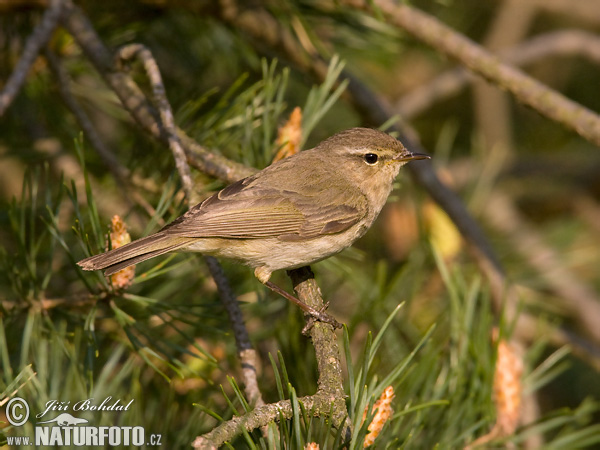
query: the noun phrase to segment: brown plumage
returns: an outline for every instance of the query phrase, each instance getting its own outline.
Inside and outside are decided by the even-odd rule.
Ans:
[[[105,253],[87,258],[77,263],[85,270],[105,269],[105,274],[110,275],[127,266],[173,251],[193,251],[235,259],[256,269],[255,273],[261,282],[266,283],[274,270],[296,268],[325,258],[346,248],[366,232],[376,218],[384,204],[400,167],[408,161],[426,157],[409,153],[399,141],[380,131],[355,127],[333,136],[316,147],[277,162],[254,175],[234,183],[192,208],[186,213],[154,234]]]

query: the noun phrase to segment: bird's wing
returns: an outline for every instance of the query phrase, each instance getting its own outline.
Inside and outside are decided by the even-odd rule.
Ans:
[[[239,181],[229,186],[201,203],[161,230],[168,234],[194,238],[212,237],[248,239],[276,237],[285,240],[310,239],[321,235],[338,233],[347,229],[362,219],[367,211],[366,201],[361,195],[359,199],[352,199],[349,189],[335,188],[324,185],[322,189],[312,189],[310,196],[300,194],[294,190],[274,188],[254,183],[253,177]]]

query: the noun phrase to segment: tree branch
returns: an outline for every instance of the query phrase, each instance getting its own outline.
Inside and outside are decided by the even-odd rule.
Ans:
[[[404,30],[443,53],[456,59],[474,72],[498,86],[511,92],[517,100],[531,107],[543,115],[576,132],[595,145],[600,146],[600,116],[513,67],[500,62],[498,58],[484,50],[482,47],[423,12],[403,4],[395,4],[388,0],[376,0],[375,4],[385,16],[390,23]],[[360,0],[342,0],[343,3],[368,12],[371,8],[371,2],[364,2]]]
[[[214,257],[205,256],[205,260],[212,276],[216,283],[222,301],[227,311],[233,332],[240,361],[243,375],[246,396],[250,404],[255,407],[259,407],[265,404],[260,391],[257,380],[260,361],[258,354],[252,346],[248,332],[244,324],[242,312],[239,307],[237,299],[221,265]]]
[[[42,48],[46,46],[58,24],[64,8],[64,0],[52,0],[49,7],[45,12],[41,21],[27,40],[23,53],[0,94],[0,117],[2,117],[20,90],[32,65],[37,57]]]
[[[159,113],[146,98],[140,89],[129,75],[119,70],[115,65],[112,55],[101,40],[85,14],[69,0],[64,0],[68,2],[62,20],[62,24],[73,36],[90,61],[106,82],[115,92],[126,110],[131,114],[135,121],[155,139],[164,144],[169,145],[168,135],[161,122]],[[191,165],[209,175],[231,183],[254,173],[254,171],[205,148],[186,135],[182,130],[177,129],[177,135],[181,142]]]
[[[140,44],[131,44],[119,49],[115,56],[116,66],[122,70],[125,68],[125,63],[135,58],[139,58],[143,64],[146,74],[150,81],[152,87],[154,103],[159,112],[161,121],[160,123],[165,131],[168,144],[172,152],[176,167],[181,179],[184,191],[190,205],[195,205],[200,200],[194,188],[190,169],[176,129],[172,109],[166,95],[166,90],[157,64],[151,53],[147,48]]]
[[[596,64],[600,65],[600,37],[594,34],[579,30],[560,30],[536,36],[514,47],[499,52],[499,56],[508,63],[522,66],[535,63],[549,57],[566,56],[581,56]],[[446,71],[425,84],[421,85],[402,96],[394,105],[394,109],[399,114],[408,119],[415,117],[427,110],[435,103],[457,94],[476,78],[470,71],[461,67]]]

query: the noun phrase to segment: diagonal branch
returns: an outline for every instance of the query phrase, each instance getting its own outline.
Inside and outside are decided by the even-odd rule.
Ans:
[[[500,56],[508,63],[522,66],[534,63],[549,57],[579,55],[600,66],[600,37],[592,33],[574,29],[555,31],[536,36],[514,47],[499,52]],[[405,118],[412,118],[422,113],[435,103],[455,95],[476,78],[473,74],[466,69],[459,67],[442,73],[430,81],[417,87],[404,95],[394,104],[394,109]]]
[[[26,42],[24,50],[17,64],[12,72],[3,89],[0,93],[0,117],[2,117],[20,90],[24,82],[31,67],[41,50],[46,46],[58,24],[64,9],[64,0],[52,0],[49,7],[45,12],[41,22],[37,26]]]
[[[258,369],[260,361],[257,351],[252,346],[249,335],[243,320],[243,316],[238,304],[238,301],[220,263],[213,257],[209,256],[205,256],[206,263],[219,291],[220,297],[227,311],[231,325],[233,331],[244,380],[245,392],[250,404],[255,407],[259,407],[265,404],[258,385]]]
[[[600,116],[594,112],[569,99],[518,69],[503,63],[497,58],[472,41],[425,13],[407,5],[393,3],[389,0],[376,0],[375,4],[385,16],[390,23],[404,30],[443,53],[456,59],[472,71],[513,94],[517,100],[531,107],[543,115],[576,132],[591,143],[600,146]],[[342,0],[342,3],[367,11],[371,10],[372,3],[359,0]]]
[[[123,71],[126,62],[135,58],[139,58],[142,62],[146,73],[150,81],[152,87],[154,103],[159,112],[160,116],[161,124],[164,129],[168,143],[173,155],[178,172],[182,181],[183,189],[190,205],[198,203],[199,199],[197,194],[194,189],[191,173],[186,157],[176,130],[172,109],[166,96],[166,92],[158,66],[150,51],[144,46],[140,44],[130,44],[118,50],[115,56],[116,66]]]
[[[100,38],[87,17],[78,6],[74,5],[70,0],[67,0],[65,12],[62,18],[62,24],[73,36],[90,61],[109,86],[114,90],[123,105],[137,123],[152,137],[165,145],[169,145],[168,135],[160,119],[160,114],[147,99],[130,75],[119,70],[114,63],[113,56]],[[252,174],[255,170],[210,151],[193,140],[181,130],[177,129],[177,134],[189,160],[191,165],[209,175],[231,183]]]

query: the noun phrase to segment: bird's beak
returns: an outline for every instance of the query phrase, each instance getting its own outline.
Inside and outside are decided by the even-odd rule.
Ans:
[[[430,155],[420,153],[416,153],[407,152],[403,153],[402,153],[393,159],[396,161],[406,162],[416,160],[431,159]]]

